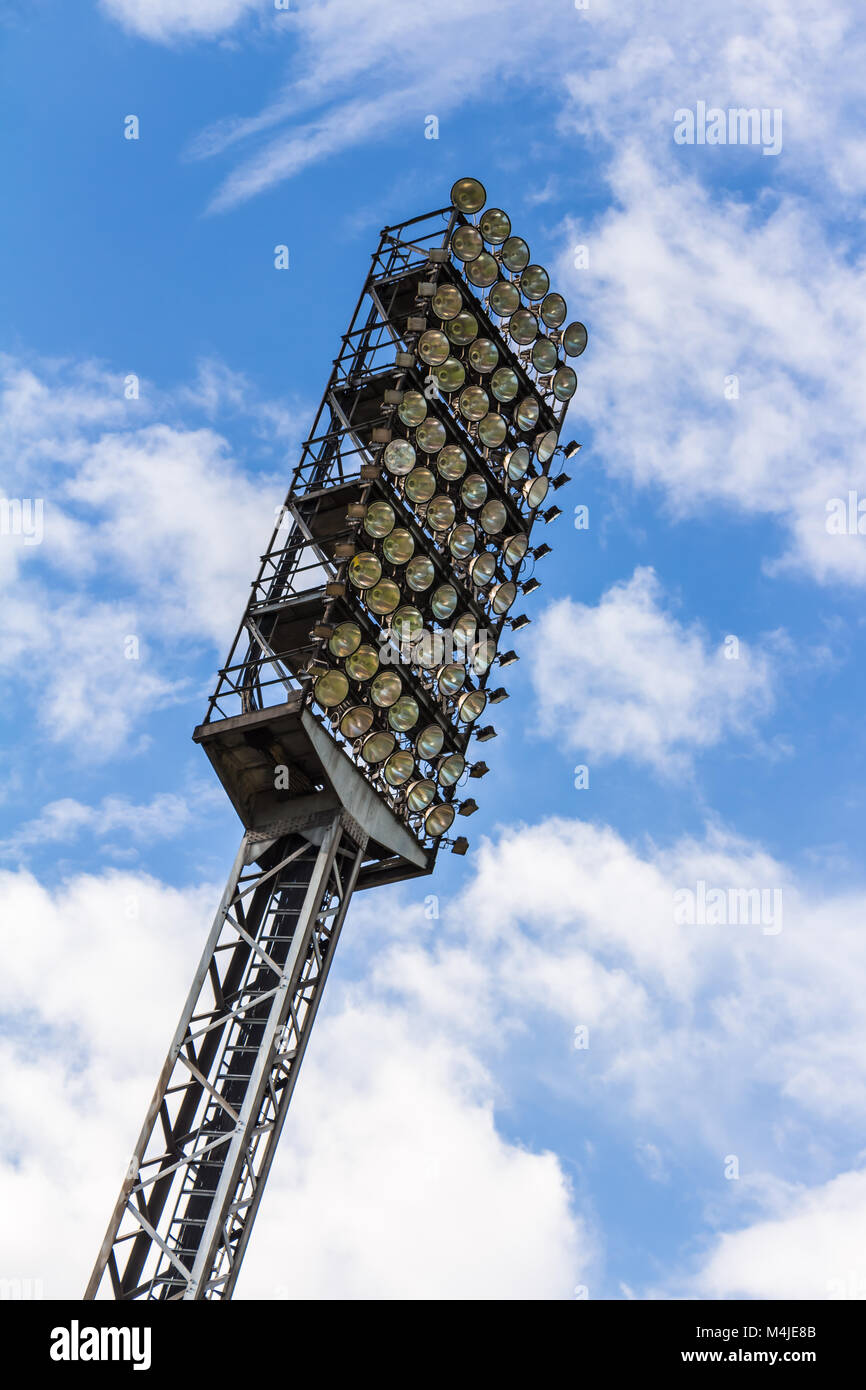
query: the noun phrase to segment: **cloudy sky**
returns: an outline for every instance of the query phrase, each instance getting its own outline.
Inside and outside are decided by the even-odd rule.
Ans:
[[[465,859],[444,856],[435,878],[354,901],[236,1296],[241,1297],[675,1298],[866,1297],[864,727],[863,714],[866,491],[863,215],[865,23],[855,3],[782,0],[692,8],[649,0],[476,0],[85,0],[2,0],[5,196],[0,351],[0,921],[4,966],[0,981],[0,1277],[41,1279],[46,1297],[82,1292],[240,835],[235,816],[192,741],[382,227],[444,204],[455,177],[479,176],[591,332],[568,428],[582,442],[520,642]],[[774,140],[679,143],[677,112],[757,108]]]

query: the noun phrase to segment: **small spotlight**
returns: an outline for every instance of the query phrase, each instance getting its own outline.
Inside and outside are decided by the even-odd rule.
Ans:
[[[477,804],[473,798],[468,798],[462,802],[457,813],[462,816],[469,816],[475,813],[478,809]]]
[[[558,518],[562,513],[558,507],[555,506],[550,508],[547,512],[542,513],[543,520],[548,523]]]
[[[531,624],[531,619],[525,615],[520,615],[510,621],[513,631],[518,631]]]
[[[536,562],[548,554],[552,552],[552,547],[544,543],[531,552]]]
[[[571,481],[571,477],[563,472],[552,480],[552,487],[557,490]]]
[[[464,836],[458,836],[452,843],[451,853],[464,856],[468,849],[468,839]]]
[[[489,704],[498,704],[509,698],[508,691],[501,687],[493,691],[489,696]]]
[[[483,761],[479,761],[472,765],[471,765],[469,773],[470,778],[481,778],[489,773],[489,768]]]
[[[512,650],[501,654],[496,659],[501,667],[505,668],[516,662],[520,659],[517,653]]]
[[[582,446],[575,441],[572,441],[565,446],[564,455],[566,459],[571,459],[579,452]]]
[[[491,725],[476,730],[476,737],[481,742],[489,741],[497,736],[494,727]]]
[[[538,590],[541,586],[540,581],[533,577],[526,581],[521,587],[523,594],[528,595]]]

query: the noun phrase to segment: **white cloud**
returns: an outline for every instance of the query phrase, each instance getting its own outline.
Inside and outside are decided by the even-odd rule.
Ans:
[[[590,344],[580,370],[581,386],[572,410],[592,422],[597,453],[608,471],[661,487],[675,518],[765,517],[767,525],[764,553],[770,560],[805,571],[821,581],[866,582],[866,539],[827,533],[827,501],[856,489],[866,497],[866,468],[860,447],[866,416],[861,384],[866,366],[866,328],[856,308],[864,296],[864,267],[851,257],[847,243],[827,235],[812,204],[796,196],[746,201],[712,196],[694,180],[666,172],[634,147],[618,157],[610,173],[615,204],[593,226],[573,221],[558,277],[570,296],[571,310],[590,325]],[[590,246],[590,269],[573,269],[571,247],[580,243]]]
[[[209,421],[240,419],[254,427],[256,452],[291,448],[297,429],[294,412],[259,397],[244,377],[215,362],[203,362],[193,383],[168,394],[143,383],[140,400],[124,400],[122,379],[91,363],[42,362],[35,365],[7,357],[0,360],[0,464],[6,496],[40,497],[44,504],[41,544],[9,544],[21,537],[0,537],[0,562],[6,577],[6,596],[0,619],[0,666],[34,691],[39,720],[50,737],[79,742],[89,755],[103,756],[133,742],[140,718],[167,701],[190,696],[191,653],[223,657],[242,612],[243,598],[269,537],[289,478],[254,472],[236,459],[226,438],[211,425],[195,429],[176,421],[202,412]],[[138,655],[128,658],[127,637],[138,639]]]
[[[171,793],[159,793],[146,803],[134,803],[129,798],[115,795],[104,797],[97,806],[87,805],[73,798],[65,797],[46,805],[38,817],[25,823],[5,842],[0,842],[0,855],[8,856],[41,844],[69,842],[87,831],[103,839],[119,829],[137,841],[149,842],[156,839],[173,837],[188,826],[194,817],[187,796]],[[196,790],[196,809],[201,810],[202,800],[212,799],[213,787],[204,785]]]
[[[594,761],[625,755],[667,774],[687,769],[691,752],[717,744],[725,737],[748,731],[757,716],[767,713],[773,702],[773,672],[768,655],[739,643],[735,659],[728,658],[722,636],[713,645],[698,625],[685,626],[664,609],[660,583],[651,568],[638,568],[630,580],[610,587],[595,608],[564,598],[548,607],[534,628],[528,652],[543,727]]]
[[[837,1266],[818,1265],[822,1278],[844,1277],[852,1254],[836,1236],[841,1198],[797,1206],[799,1188],[826,1186],[851,1167],[850,1119],[866,1104],[866,1044],[861,1003],[866,982],[861,893],[821,899],[759,849],[719,830],[665,848],[628,846],[614,831],[577,822],[551,821],[507,831],[479,848],[468,888],[430,922],[419,907],[386,913],[362,894],[354,905],[273,1174],[238,1296],[295,1297],[301,1268],[308,1297],[568,1297],[576,1283],[597,1284],[601,1251],[585,1173],[577,1208],[557,1157],[505,1139],[495,1117],[527,1080],[538,1106],[567,1119],[585,1107],[623,1134],[638,1170],[661,1179],[673,1172],[707,1203],[710,1229],[729,1227],[731,1190],[749,1187],[762,1224],[808,1215],[811,1246],[837,1252]],[[0,874],[6,974],[0,987],[0,1009],[13,1020],[4,1044],[8,1087],[1,1177],[14,1214],[40,1189],[53,1226],[13,1218],[5,1242],[12,1272],[52,1279],[47,1293],[71,1294],[84,1280],[212,912],[218,890],[176,892],[132,873],[77,878],[49,893],[27,874]],[[719,885],[782,885],[785,929],[770,937],[754,926],[684,927],[673,922],[673,891],[700,878]],[[755,1296],[789,1296],[773,1244],[763,1266],[739,1230],[724,1240],[699,1274],[670,1273],[708,1298],[736,1290],[748,1257]],[[740,1154],[742,1183],[724,1183],[722,1157]],[[571,1036],[577,1023],[589,1026],[589,1048],[576,1051]],[[857,1197],[852,1183],[839,1189],[849,1210]],[[284,1259],[287,1230],[292,1231],[293,1260]],[[719,1178],[708,1191],[707,1157]]]
[[[81,1296],[183,1003],[220,890],[217,886],[179,892],[143,875],[115,872],[99,876],[79,875],[50,892],[28,873],[0,871],[0,940],[7,965],[0,980],[0,1011],[4,1019],[0,1061],[7,1079],[0,1104],[0,1182],[4,1195],[3,1276],[41,1278],[46,1298]]]
[[[784,1213],[721,1236],[691,1285],[690,1296],[714,1299],[739,1298],[801,1300],[866,1299],[866,1171],[849,1171],[818,1187],[800,1192],[790,1200]]]
[[[590,1265],[595,1243],[585,1223],[570,1210],[570,1193],[558,1160],[552,1153],[533,1153],[505,1140],[496,1128],[490,1079],[465,1047],[449,1043],[446,1032],[420,1038],[406,1009],[384,1010],[378,1000],[363,1003],[359,997],[322,1025],[308,1056],[292,1114],[271,1175],[266,1217],[259,1222],[237,1291],[241,1297],[298,1299],[326,1295],[337,1299],[567,1299]],[[291,1232],[292,1258],[285,1259],[286,1233]]]
[[[596,1255],[595,1237],[571,1208],[571,1194],[557,1158],[503,1139],[494,1122],[495,1084],[472,1049],[439,1029],[420,1034],[407,1013],[364,990],[364,1004],[333,996],[339,985],[331,981],[331,1003],[319,1020],[238,1296],[330,1298],[337,1297],[568,1297]],[[7,1023],[0,1059],[10,1084],[4,1088],[0,1129],[0,1174],[5,1212],[3,1277],[42,1278],[46,1297],[76,1297],[86,1281],[213,911],[219,889],[179,892],[128,872],[73,879],[49,893],[28,874],[0,873],[2,952],[9,965],[0,984],[0,1006]]]
[[[408,917],[405,938],[378,954],[376,985],[405,1000],[419,1029],[434,1019],[463,1034],[515,1045],[536,1017],[559,1031],[562,1068],[579,1062],[579,1099],[640,1127],[640,1141],[664,1147],[665,1155],[738,1152],[734,1138],[748,1136],[750,1167],[832,1162],[834,1152],[845,1153],[849,1120],[866,1101],[866,1030],[859,1001],[866,986],[866,951],[859,925],[863,910],[863,892],[817,894],[761,849],[716,826],[700,840],[685,838],[667,847],[629,845],[610,828],[554,818],[539,825],[503,829],[495,842],[484,841],[474,854],[474,875],[465,892],[447,908],[430,964],[414,918]],[[760,919],[720,925],[683,925],[674,919],[674,894],[699,883],[727,890],[778,889],[782,898],[781,931]],[[577,1024],[590,1028],[590,1048],[575,1052],[572,1039]],[[550,1062],[568,1096],[578,1099]],[[763,1123],[755,1130],[755,1107],[760,1107]],[[772,1096],[777,1129],[769,1124]]]
[[[217,38],[233,28],[252,11],[262,9],[260,0],[100,0],[106,13],[130,31],[153,41],[170,42],[187,38]]]
[[[17,699],[31,697],[30,720],[50,742],[69,744],[79,758],[99,761],[122,751],[142,751],[140,724],[150,713],[190,696],[190,677],[184,673],[174,679],[160,668],[160,662],[147,636],[155,634],[154,615],[132,603],[102,601],[83,594],[64,601],[48,588],[21,582],[8,590],[0,616],[0,670]]]
[[[405,126],[408,114],[416,111],[420,138],[424,116],[431,112],[447,119],[478,94],[478,53],[484,52],[484,83],[517,94],[541,67],[561,139],[573,133],[602,144],[605,152],[637,137],[648,151],[671,154],[674,110],[699,98],[711,105],[784,108],[784,157],[795,151],[799,169],[849,195],[862,186],[866,165],[861,134],[853,118],[864,40],[855,8],[839,4],[830,12],[812,0],[768,5],[760,13],[743,0],[709,15],[698,9],[675,15],[662,0],[650,4],[594,2],[588,11],[558,6],[527,9],[521,0],[481,0],[468,11],[462,0],[444,0],[433,9],[421,0],[297,0],[283,30],[294,46],[289,77],[279,94],[254,116],[222,119],[203,132],[193,146],[193,154],[214,155],[278,130],[278,134],[242,159],[220,188],[211,206],[227,208],[338,152]],[[366,83],[376,95],[356,99]],[[405,71],[413,71],[413,84],[405,86]],[[420,69],[415,61],[418,51],[426,55]]]

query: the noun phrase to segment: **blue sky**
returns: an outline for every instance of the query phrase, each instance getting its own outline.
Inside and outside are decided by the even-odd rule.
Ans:
[[[9,522],[1,533],[0,896],[8,975],[1,985],[3,1277],[42,1278],[47,1296],[75,1295],[83,1286],[233,855],[240,827],[189,734],[200,719],[382,228],[445,203],[458,175],[479,176],[591,333],[566,431],[582,443],[532,598],[480,791],[467,859],[442,856],[434,880],[360,896],[353,905],[237,1296],[664,1297],[866,1297],[864,1104],[863,631],[866,537],[828,531],[828,502],[865,489],[864,420],[862,22],[853,5],[735,3],[710,14],[654,3],[524,5],[308,0],[105,0],[78,6],[1,4],[5,186],[0,354],[0,497],[43,501],[40,542]],[[698,104],[781,112],[782,146],[675,144],[674,112]],[[781,891],[784,923],[675,923],[673,894],[695,885]],[[290,269],[274,269],[276,245],[289,245]],[[578,504],[589,505],[589,529],[571,524]],[[287,1232],[303,1256],[286,1269]],[[20,1215],[38,1198],[37,1229]]]

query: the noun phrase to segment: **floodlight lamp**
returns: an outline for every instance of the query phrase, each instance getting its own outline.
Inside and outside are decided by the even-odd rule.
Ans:
[[[562,513],[560,508],[554,506],[541,515],[546,524],[557,519]]]
[[[530,301],[541,300],[547,295],[549,288],[549,276],[545,268],[536,264],[525,267],[520,278],[520,289]]]
[[[452,285],[445,284],[435,290],[432,301],[432,308],[439,318],[443,320],[449,320],[455,317],[462,309],[463,299],[458,289]]]
[[[392,705],[388,712],[388,721],[391,728],[398,732],[405,733],[417,723],[420,716],[420,711],[417,701],[411,696],[403,695]]]
[[[402,680],[396,672],[388,671],[381,671],[371,683],[370,692],[372,702],[381,708],[386,709],[394,704],[402,692]]]
[[[454,807],[447,803],[442,803],[431,808],[426,814],[424,820],[424,826],[426,833],[435,838],[441,837],[452,825],[454,818]]]
[[[365,589],[371,587],[377,583],[381,577],[382,571],[381,561],[371,552],[362,552],[357,554],[351,559],[348,569],[348,576],[351,584],[358,589]]]
[[[434,455],[439,452],[444,445],[447,438],[445,428],[439,420],[431,417],[424,420],[419,424],[416,430],[416,441],[421,450],[429,455]]]
[[[533,558],[537,561],[549,554],[552,553],[552,547],[544,543],[532,551]]]
[[[479,518],[481,526],[485,533],[489,535],[495,535],[502,531],[507,521],[507,513],[504,504],[498,499],[493,499],[484,506]]]
[[[479,779],[485,776],[489,771],[488,766],[483,761],[479,761],[470,766],[469,777]]]
[[[461,803],[459,807],[458,814],[462,816],[469,816],[475,813],[478,809],[477,804],[473,798],[468,798]]]
[[[364,508],[364,530],[375,539],[381,539],[385,537],[394,529],[396,522],[396,516],[393,509],[387,501],[376,501]]]
[[[444,363],[434,369],[434,376],[439,389],[445,393],[450,394],[464,385],[466,377],[466,369],[462,361],[450,355]]]
[[[511,232],[511,224],[509,216],[503,210],[496,208],[487,208],[480,220],[480,229],[486,241],[494,245],[499,245],[505,242]]]
[[[498,281],[499,269],[494,257],[487,252],[482,251],[465,266],[466,278],[473,284],[480,288],[488,288]]]
[[[455,785],[462,776],[466,766],[465,760],[460,752],[453,752],[440,759],[437,769],[437,780],[441,786],[449,787]]]
[[[558,442],[558,435],[556,430],[541,431],[535,438],[535,452],[539,463],[544,464],[550,461],[556,451]]]
[[[435,783],[429,779],[421,779],[409,783],[407,790],[407,802],[410,810],[417,813],[428,807],[435,797],[436,791]]]
[[[325,709],[339,704],[347,697],[349,686],[348,679],[342,671],[336,670],[327,670],[317,677],[314,684],[314,698]]]
[[[567,313],[566,301],[558,293],[549,293],[544,299],[541,306],[541,315],[544,322],[548,327],[559,328],[565,321]]]
[[[499,704],[509,698],[508,691],[503,687],[499,687],[489,695],[489,704]]]
[[[467,853],[469,845],[468,839],[464,836],[459,836],[452,842],[451,853],[463,856]]]
[[[519,631],[531,624],[531,619],[525,615],[520,615],[510,621],[513,631]]]
[[[379,658],[376,650],[370,643],[363,643],[355,651],[346,657],[345,668],[349,677],[358,682],[364,682],[371,679],[377,672],[379,665]]]
[[[339,624],[333,631],[329,643],[329,648],[332,654],[339,659],[343,659],[356,651],[361,644],[362,634],[360,626],[356,622],[348,621]]]
[[[521,587],[522,591],[524,595],[529,595],[538,590],[541,586],[541,582],[533,577],[526,581]]]
[[[515,372],[509,368],[500,368],[495,371],[491,380],[491,390],[497,401],[504,403],[510,402],[517,396],[520,386],[519,380]]]
[[[404,750],[398,750],[388,758],[383,769],[383,775],[386,782],[391,786],[395,787],[400,786],[409,779],[415,769],[415,761],[411,753]]]
[[[342,715],[339,726],[342,734],[349,739],[354,739],[360,737],[368,732],[374,720],[374,711],[368,706],[360,705],[351,707]]]
[[[484,416],[478,425],[478,436],[482,444],[488,448],[497,448],[505,441],[507,434],[507,424],[504,418],[496,412],[491,412]]]
[[[383,761],[394,751],[396,740],[393,733],[373,732],[366,737],[361,748],[361,757],[367,764],[374,765]]]
[[[519,308],[521,303],[519,290],[513,282],[501,279],[491,290],[489,300],[490,306],[497,315],[502,318],[508,318]]]
[[[572,398],[577,388],[577,375],[570,366],[563,366],[557,370],[552,380],[552,386],[554,395],[559,402],[566,402]]]
[[[493,726],[486,726],[480,729],[476,729],[476,737],[479,742],[484,742],[489,741],[497,736],[496,732]]]
[[[527,266],[529,262],[530,253],[528,244],[518,236],[510,236],[502,247],[501,255],[502,261],[506,268],[514,273],[523,271]]]
[[[470,263],[479,257],[483,251],[483,240],[481,234],[473,225],[461,225],[455,231],[451,239],[451,248],[456,258],[465,263]]]
[[[461,212],[471,215],[479,212],[486,202],[486,190],[480,181],[471,177],[464,177],[457,180],[451,188],[451,202]]]
[[[581,450],[581,444],[575,441],[571,441],[564,447],[564,454],[565,458],[570,460],[572,458]]]
[[[442,450],[437,458],[436,465],[438,471],[442,477],[449,481],[456,481],[465,474],[468,462],[467,457],[463,449],[457,445],[446,445]]]
[[[440,622],[445,620],[453,614],[456,608],[458,600],[458,595],[454,586],[446,583],[438,587],[432,595],[430,600],[432,613]]]
[[[582,323],[576,321],[569,324],[562,332],[562,344],[567,356],[574,357],[581,355],[587,344],[587,330]]]
[[[469,360],[472,367],[478,372],[483,374],[493,371],[497,366],[499,355],[498,347],[490,340],[485,338],[478,338],[473,342],[469,352]]]
[[[416,467],[405,477],[404,484],[405,494],[411,502],[422,504],[428,502],[434,495],[436,491],[436,478],[431,470],[421,467]]]
[[[467,346],[479,335],[479,326],[475,315],[467,311],[462,311],[446,323],[446,343],[449,341],[459,347]],[[444,361],[447,356],[446,352],[439,361]]]
[[[517,653],[513,649],[499,655],[497,659],[499,664],[503,668],[508,667],[516,662],[520,659]]]
[[[402,423],[409,427],[415,427],[425,420],[428,408],[426,399],[420,391],[409,390],[402,394],[398,406],[398,415]]]
[[[571,481],[571,477],[563,472],[555,478],[551,480],[551,484],[554,490],[557,490]]]

